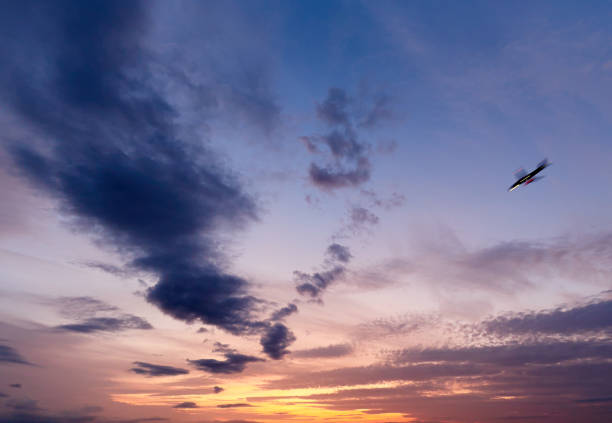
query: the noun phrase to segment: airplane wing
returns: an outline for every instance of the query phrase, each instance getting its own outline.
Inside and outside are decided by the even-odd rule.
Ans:
[[[517,180],[521,179],[522,177],[526,176],[527,173],[526,172],[523,168],[521,168],[516,171],[515,171],[514,175]]]

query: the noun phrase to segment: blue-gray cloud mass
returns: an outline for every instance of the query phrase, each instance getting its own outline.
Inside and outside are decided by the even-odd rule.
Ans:
[[[37,187],[57,200],[63,213],[71,218],[71,224],[129,258],[129,267],[156,275],[159,281],[146,291],[146,299],[167,314],[188,322],[197,320],[214,325],[234,334],[260,333],[272,330],[270,323],[257,320],[254,308],[263,301],[248,294],[248,281],[226,273],[217,264],[219,253],[213,238],[216,227],[236,228],[256,219],[257,210],[254,199],[243,191],[238,180],[216,160],[199,139],[187,139],[176,124],[177,112],[149,80],[151,57],[143,42],[148,26],[146,3],[113,1],[87,2],[69,1],[46,3],[25,1],[6,7],[0,22],[4,28],[0,50],[7,61],[0,74],[0,87],[5,108],[26,125],[31,140],[8,139],[5,147],[19,173]],[[64,329],[82,331],[114,329],[119,323],[92,319],[73,325],[64,325]]]

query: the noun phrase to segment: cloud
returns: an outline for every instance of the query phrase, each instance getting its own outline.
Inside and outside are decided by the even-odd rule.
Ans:
[[[220,393],[224,391],[224,388],[218,386],[214,386],[213,389],[214,393],[216,394]]]
[[[11,398],[5,402],[5,406],[14,410],[22,412],[28,412],[41,410],[39,409],[37,401],[31,399],[25,398],[19,399],[15,398]]]
[[[449,348],[408,349],[392,354],[392,361],[397,364],[424,362],[458,362],[488,364],[493,364],[499,366],[521,366],[533,364],[553,364],[573,360],[595,359],[600,360],[612,358],[612,343],[605,341],[543,341],[537,343],[488,346],[480,346]]]
[[[248,281],[226,273],[221,266],[222,256],[215,238],[219,230],[239,228],[257,218],[255,201],[242,188],[237,178],[223,166],[193,133],[186,129],[171,99],[165,96],[164,87],[186,84],[189,78],[176,72],[152,72],[154,67],[164,65],[153,60],[154,52],[147,49],[145,38],[150,23],[146,4],[134,1],[127,6],[121,2],[108,1],[92,8],[79,2],[37,5],[19,4],[6,9],[0,24],[10,29],[11,36],[1,38],[2,52],[12,72],[0,74],[0,86],[4,107],[29,134],[29,141],[7,140],[6,149],[20,175],[55,200],[73,228],[93,236],[96,242],[114,250],[127,260],[127,268],[154,275],[158,282],[146,290],[146,299],[168,315],[187,322],[199,321],[219,327],[233,334],[264,333],[270,325],[256,319],[257,306],[263,301],[248,294]],[[278,111],[275,105],[262,97],[268,93],[264,81],[257,72],[246,69],[244,75],[235,78],[236,86],[218,91],[237,110],[255,120],[266,121]],[[62,328],[82,332],[146,327],[146,323],[134,316],[126,318],[92,318]],[[27,61],[20,52],[31,51]],[[31,72],[34,67],[46,72]]]
[[[339,88],[333,87],[329,89],[327,98],[323,102],[322,104],[317,105],[317,116],[321,119],[325,121],[330,125],[345,125],[349,124],[349,118],[347,108],[349,103],[349,99],[345,91]]]
[[[291,303],[286,306],[276,311],[271,315],[270,320],[273,321],[283,320],[284,319],[292,314],[297,313],[298,309],[296,305],[292,303]]]
[[[0,398],[5,398],[9,396],[10,395],[8,395],[4,393],[0,392]]]
[[[172,407],[175,408],[179,408],[188,409],[199,408],[197,404],[194,402],[183,402]]]
[[[498,371],[483,365],[448,363],[440,365],[427,363],[407,366],[395,366],[383,364],[376,364],[368,366],[354,367],[348,367],[322,371],[291,375],[277,380],[268,382],[265,386],[271,389],[295,389],[315,387],[330,387],[379,383],[387,381],[403,381],[416,382],[425,381],[437,378],[444,378],[464,376],[479,376],[494,373]]]
[[[276,323],[269,328],[262,337],[260,341],[264,352],[271,358],[276,360],[280,359],[285,355],[289,353],[287,349],[289,345],[293,343],[296,339],[293,333],[285,326],[279,323]]]
[[[149,377],[164,376],[169,376],[187,374],[190,372],[185,369],[168,366],[152,364],[149,363],[136,361],[137,362],[132,363],[138,367],[131,368],[130,371],[139,374],[145,375]]]
[[[120,278],[128,278],[134,276],[135,273],[131,270],[124,267],[117,266],[112,264],[94,261],[84,261],[79,263],[86,267],[100,270],[104,272]]]
[[[314,163],[310,165],[309,173],[311,180],[315,185],[323,189],[328,189],[328,190],[341,188],[358,186],[368,181],[371,175],[371,168],[370,161],[365,157],[360,157],[356,162],[354,168],[348,170],[338,165],[334,166],[330,165],[323,167]]]
[[[326,259],[323,265],[324,270],[310,274],[299,271],[294,271],[294,278],[297,284],[296,289],[300,295],[307,296],[316,301],[321,301],[321,295],[327,288],[331,284],[344,276],[346,269],[345,265],[351,260],[352,256],[348,247],[333,242],[326,250]]]
[[[0,363],[10,363],[30,365],[31,364],[20,355],[16,350],[11,347],[7,345],[0,344]]]
[[[221,404],[216,406],[219,408],[235,408],[248,407],[252,407],[252,405],[247,403],[233,403],[231,404]]]
[[[56,327],[59,329],[82,333],[89,333],[105,331],[114,332],[135,329],[147,330],[153,328],[147,321],[137,316],[129,315],[124,315],[119,318],[105,318],[103,317],[87,319],[79,323],[60,325]]]
[[[15,384],[10,384],[9,387],[14,388],[21,388],[22,386],[22,385],[18,383],[13,383]]]
[[[330,190],[361,185],[369,180],[371,175],[371,164],[367,155],[370,150],[368,145],[358,141],[358,136],[353,122],[357,119],[355,112],[351,110],[353,102],[343,89],[333,87],[328,90],[327,98],[316,108],[317,116],[330,127],[330,132],[324,135],[302,136],[300,140],[311,154],[321,155],[322,164],[312,162],[309,169],[310,180],[315,186],[324,190]],[[375,115],[380,115],[383,104],[381,102],[377,111],[371,117],[372,124],[378,119]],[[330,152],[326,160],[325,151]]]
[[[608,333],[612,332],[612,299],[569,308],[565,307],[552,310],[544,310],[536,312],[520,313],[513,313],[491,319],[481,323],[481,328],[489,334],[501,336],[520,335],[566,335],[581,334],[604,331]]]
[[[308,296],[313,299],[318,299],[324,290],[332,283],[343,275],[345,271],[345,268],[341,266],[338,266],[326,271],[309,274],[297,271],[294,271],[295,278],[298,283],[296,289],[301,295]]]
[[[349,249],[345,246],[336,243],[329,245],[326,252],[328,256],[332,259],[344,263],[348,263],[352,257]]]
[[[353,353],[353,345],[346,343],[342,344],[332,344],[325,347],[320,347],[308,349],[301,350],[297,350],[292,352],[292,356],[298,358],[332,358],[341,357],[349,355]]]
[[[225,360],[208,359],[188,360],[188,362],[198,369],[209,373],[218,374],[224,374],[241,373],[245,368],[248,363],[265,361],[262,359],[257,357],[240,354],[232,352],[228,352],[224,354]]]

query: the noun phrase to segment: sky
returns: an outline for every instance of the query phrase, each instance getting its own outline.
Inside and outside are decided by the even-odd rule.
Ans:
[[[324,1],[3,1],[0,17],[0,293],[0,423],[218,423],[367,422],[380,423],[609,422],[612,417],[612,169],[612,3],[605,1],[466,2]],[[546,157],[551,163],[538,181],[508,193],[518,169],[532,170]]]

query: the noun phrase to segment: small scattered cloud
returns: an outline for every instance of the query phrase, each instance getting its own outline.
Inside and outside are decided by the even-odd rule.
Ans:
[[[22,385],[19,383],[13,383],[15,384],[10,384],[9,387],[14,388],[22,388]]]
[[[190,409],[199,408],[199,406],[194,402],[183,402],[173,406],[173,408],[186,409]]]
[[[260,343],[263,348],[263,352],[267,354],[271,359],[278,360],[289,353],[288,346],[293,343],[296,339],[295,335],[285,326],[279,323],[272,324],[261,338]]]
[[[327,249],[326,254],[333,260],[344,263],[348,263],[351,260],[352,256],[348,247],[341,245],[337,243],[332,243]]]
[[[219,386],[214,386],[213,389],[214,393],[216,394],[220,393],[224,391],[224,388],[223,388]]]
[[[232,403],[230,404],[221,404],[216,406],[219,408],[235,408],[248,407],[252,407],[252,405],[247,403]]]
[[[296,289],[299,294],[308,297],[312,300],[317,302],[321,302],[321,295],[331,284],[343,277],[346,271],[346,265],[350,262],[352,255],[347,247],[337,243],[332,243],[326,250],[326,258],[323,265],[324,270],[318,272],[308,273],[298,271],[294,271],[294,279],[296,283]]]
[[[13,348],[7,345],[0,344],[0,363],[10,363],[19,364],[32,365],[24,358]]]
[[[225,360],[209,359],[186,360],[192,365],[198,369],[209,373],[218,374],[226,374],[241,373],[246,368],[246,364],[250,363],[266,361],[258,357],[241,354],[233,352],[224,352]]]
[[[272,314],[270,318],[271,321],[278,321],[282,320],[291,315],[298,312],[298,309],[296,305],[292,303],[291,303],[286,306],[281,308],[273,313]]]
[[[187,374],[190,372],[185,369],[168,366],[152,364],[149,363],[137,361],[133,363],[136,367],[130,369],[132,372],[150,377],[165,376],[170,376]]]

